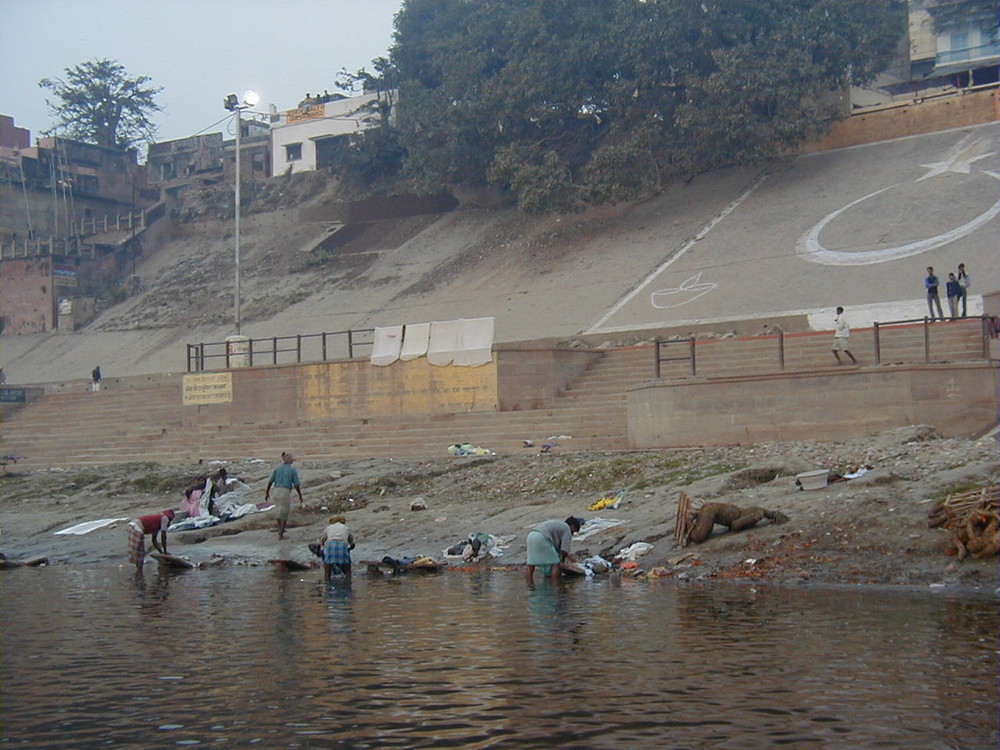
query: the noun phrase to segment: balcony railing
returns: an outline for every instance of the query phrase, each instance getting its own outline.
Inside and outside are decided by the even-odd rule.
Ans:
[[[938,52],[935,59],[935,66],[952,65],[956,63],[978,60],[984,60],[994,57],[1000,56],[1000,41],[992,41],[978,46]]]

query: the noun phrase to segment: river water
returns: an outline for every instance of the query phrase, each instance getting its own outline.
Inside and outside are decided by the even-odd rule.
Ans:
[[[149,567],[138,581],[127,568],[55,566],[2,572],[1,744],[37,748],[159,748],[195,746],[281,748],[630,748],[906,748],[998,748],[998,613],[995,599],[955,597],[943,593],[780,588],[580,579],[555,588],[545,581],[528,590],[519,574],[496,571],[372,578],[357,570],[352,585],[323,585],[317,572],[292,573],[264,568],[223,568],[167,573]]]

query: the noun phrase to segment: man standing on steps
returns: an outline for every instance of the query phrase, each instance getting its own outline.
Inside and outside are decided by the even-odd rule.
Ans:
[[[100,388],[102,377],[100,366],[96,366],[92,372],[92,391],[96,392],[100,390]]]
[[[282,452],[282,463],[272,471],[265,492],[265,501],[270,500],[272,485],[275,489],[275,497],[274,502],[276,509],[277,517],[278,539],[282,541],[290,513],[290,500],[292,487],[296,490],[299,500],[299,504],[303,505],[303,499],[298,472],[291,465],[294,459],[291,453]]]
[[[934,322],[935,318],[934,310],[936,305],[938,319],[943,321],[944,317],[938,291],[939,283],[939,279],[934,273],[933,267],[927,267],[927,275],[925,278],[925,286],[927,293],[927,302],[930,314],[929,317],[931,322]]]
[[[858,364],[856,359],[849,349],[848,344],[850,329],[848,322],[845,316],[843,307],[837,306],[836,311],[834,341],[833,343],[832,352],[837,360],[837,364],[842,364],[840,353],[842,350],[848,356],[853,364]]]
[[[970,285],[970,277],[966,271],[964,263],[959,263],[958,268],[957,279],[960,291],[961,311],[961,317],[967,317],[967,290]]]

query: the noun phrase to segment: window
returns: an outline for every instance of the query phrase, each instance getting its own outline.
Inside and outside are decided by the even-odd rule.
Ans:
[[[286,144],[285,147],[285,156],[286,162],[298,161],[302,159],[302,143]]]

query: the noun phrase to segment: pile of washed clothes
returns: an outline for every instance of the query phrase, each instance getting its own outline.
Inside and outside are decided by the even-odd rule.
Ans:
[[[270,503],[255,504],[246,502],[246,497],[251,491],[251,487],[234,477],[225,478],[224,492],[211,498],[213,481],[211,477],[206,480],[204,489],[200,491],[190,492],[182,507],[187,513],[186,517],[179,517],[168,527],[171,532],[199,529],[238,519],[250,514],[266,511],[274,506]]]
[[[488,449],[468,443],[458,443],[448,446],[448,454],[455,456],[474,456],[495,455]]]
[[[494,558],[502,556],[513,540],[514,536],[500,537],[483,532],[473,532],[465,539],[444,550],[443,554],[446,559],[453,560],[475,561],[489,556]]]

